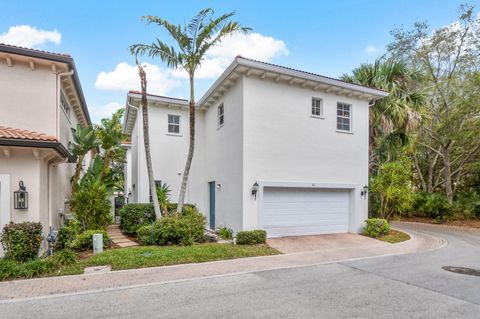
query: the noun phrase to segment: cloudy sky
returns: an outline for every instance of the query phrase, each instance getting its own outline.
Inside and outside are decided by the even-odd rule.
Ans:
[[[127,47],[134,43],[150,43],[157,37],[168,41],[167,35],[154,25],[147,26],[140,18],[144,15],[156,15],[175,23],[182,23],[202,8],[211,7],[219,14],[236,10],[235,19],[254,30],[249,34],[228,38],[221,45],[211,50],[197,74],[197,101],[237,54],[247,57],[296,68],[333,77],[337,77],[364,62],[372,61],[383,53],[386,45],[391,41],[389,31],[393,28],[412,25],[416,21],[429,21],[433,28],[451,24],[456,18],[458,5],[465,1],[447,0],[397,0],[278,1],[243,0],[239,1],[165,1],[161,0],[131,1],[40,1],[18,1],[3,0],[0,13],[0,42],[50,51],[71,54],[75,60],[91,115],[95,123],[124,104],[127,90],[139,88],[138,73]],[[188,97],[188,86],[185,73],[180,70],[170,70],[160,60],[145,60],[150,93],[181,97]]]

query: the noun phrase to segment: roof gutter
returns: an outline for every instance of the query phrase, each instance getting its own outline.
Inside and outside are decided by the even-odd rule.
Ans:
[[[0,138],[0,146],[26,147],[32,147],[41,148],[52,149],[58,152],[62,156],[70,163],[76,163],[76,156],[73,155],[59,142],[43,141],[31,140]]]

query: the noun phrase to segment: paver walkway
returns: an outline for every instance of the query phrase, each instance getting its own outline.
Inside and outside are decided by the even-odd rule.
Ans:
[[[345,242],[351,243],[339,248],[338,243],[330,241],[324,240],[324,246],[317,246],[316,250],[311,249],[279,255],[248,258],[200,263],[129,270],[104,273],[45,278],[0,282],[0,302],[12,299],[33,298],[51,295],[70,293],[82,293],[96,291],[101,291],[118,288],[162,283],[203,277],[268,270],[313,265],[349,260],[360,258],[410,253],[435,249],[443,246],[446,242],[440,238],[418,232],[407,230],[411,236],[410,240],[397,244],[391,244],[367,238],[354,237],[359,235],[344,235],[352,237],[353,241],[360,239],[366,239],[363,245],[359,245],[344,238]]]
[[[136,242],[132,240],[123,234],[120,229],[118,224],[113,224],[108,227],[107,232],[114,245],[115,245],[122,248],[127,247],[137,246],[140,245]]]

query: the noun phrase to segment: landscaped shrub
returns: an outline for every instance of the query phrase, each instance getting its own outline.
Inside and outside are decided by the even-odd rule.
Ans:
[[[171,214],[176,213],[177,205],[178,207],[177,203],[168,203],[167,207],[168,213],[169,213]],[[184,204],[182,210],[183,211],[187,210],[191,208],[196,209],[196,206],[193,204]]]
[[[219,237],[226,240],[232,240],[233,238],[233,230],[227,227],[221,227],[220,229],[219,227],[218,233]]]
[[[23,262],[37,258],[42,238],[42,225],[39,223],[30,222],[16,223],[11,223],[4,226],[3,231],[0,237],[0,240],[6,253],[6,257],[15,261]]]
[[[18,266],[20,269],[19,274],[24,278],[31,278],[50,273],[57,269],[58,266],[53,258],[49,257],[47,258],[43,258],[30,261],[24,264]]]
[[[111,204],[107,187],[101,181],[93,178],[84,178],[76,190],[71,196],[70,207],[73,214],[80,223],[83,230],[106,229],[108,225],[112,223]]]
[[[20,270],[16,262],[10,259],[4,258],[0,260],[0,281],[16,278],[20,275]]]
[[[103,244],[104,248],[108,248],[109,244],[109,238],[107,232],[103,230],[88,230],[76,236],[75,238],[70,245],[69,249],[70,248],[77,251],[81,251],[93,249],[93,235],[95,234],[99,234],[99,233],[103,235]]]
[[[378,238],[379,236],[388,234],[390,231],[390,226],[387,220],[378,218],[370,218],[365,221],[366,225],[365,229],[364,230],[364,234],[370,237]]]
[[[120,226],[123,232],[132,235],[136,234],[137,230],[142,227],[148,225],[152,224],[155,220],[155,215],[154,210],[152,204],[127,204],[119,211],[120,217]]]
[[[476,192],[465,192],[460,194],[455,198],[454,205],[454,209],[457,216],[458,217],[467,219],[472,218],[480,218],[480,194]]]
[[[240,245],[249,245],[262,244],[266,243],[266,238],[267,234],[266,231],[262,230],[251,230],[249,231],[241,231],[237,233],[236,239],[236,243]]]
[[[137,231],[137,239],[144,245],[151,245],[155,244],[160,245],[177,244],[186,245],[190,245],[194,243],[203,241],[204,237],[204,231],[206,220],[204,216],[195,208],[190,207],[185,209],[179,214],[173,214],[163,217],[152,225],[148,225],[141,228]]]
[[[81,234],[81,227],[80,223],[76,220],[70,220],[59,230],[55,244],[55,249],[57,250],[61,250],[69,247],[71,243],[80,232]]]
[[[69,249],[65,249],[55,253],[53,256],[54,262],[59,265],[68,265],[72,264],[76,261],[77,257],[76,253],[73,251]]]
[[[435,193],[422,193],[416,198],[415,205],[416,211],[423,216],[437,219],[437,220],[441,221],[449,219],[453,216],[453,208],[451,204],[449,204],[447,198],[443,194]]]

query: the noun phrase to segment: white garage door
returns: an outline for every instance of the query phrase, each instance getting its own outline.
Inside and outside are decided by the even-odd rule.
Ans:
[[[268,237],[295,236],[304,235],[348,232],[349,218],[349,194],[348,190],[332,190],[300,188],[270,188],[266,187],[264,190],[261,216],[263,229],[267,231]]]

